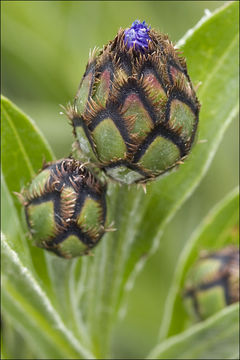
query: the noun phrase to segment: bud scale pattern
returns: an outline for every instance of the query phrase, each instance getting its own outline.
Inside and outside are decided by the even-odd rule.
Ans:
[[[66,159],[55,162],[46,164],[42,171],[33,180],[28,189],[23,191],[23,195],[26,217],[29,229],[35,244],[66,258],[71,258],[77,256],[86,254],[98,243],[104,232],[104,227],[106,214],[105,191],[105,187],[78,161],[71,159]]]
[[[90,57],[87,67],[75,99],[74,105],[68,109],[68,114],[72,122],[76,139],[75,150],[80,160],[89,160],[105,171],[108,176],[125,183],[145,182],[167,171],[175,166],[186,157],[190,150],[196,134],[200,106],[188,75],[185,61],[176,51],[167,36],[150,29],[145,24],[137,23],[125,31],[120,29],[114,40],[110,42],[100,51],[95,50]],[[138,38],[138,27],[146,29],[147,38],[143,39],[141,34],[142,47],[139,41],[138,46],[132,40],[132,46],[129,46],[129,32],[136,31],[132,37]]]

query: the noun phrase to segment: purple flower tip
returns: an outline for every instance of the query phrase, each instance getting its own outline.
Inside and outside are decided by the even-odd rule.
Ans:
[[[128,49],[134,46],[135,43],[135,49],[138,50],[143,50],[148,47],[148,40],[150,40],[149,34],[150,26],[147,25],[144,20],[142,23],[138,20],[136,20],[132,23],[131,27],[126,29],[125,32],[125,36],[124,41],[126,45],[127,43]]]

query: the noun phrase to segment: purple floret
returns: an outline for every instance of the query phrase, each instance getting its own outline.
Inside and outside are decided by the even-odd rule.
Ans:
[[[127,43],[128,48],[130,48],[134,46],[135,43],[135,49],[138,50],[143,50],[148,47],[148,42],[150,39],[148,32],[149,33],[150,28],[143,20],[142,24],[139,20],[135,20],[129,29],[128,27],[125,31],[125,37],[124,41],[126,45]]]

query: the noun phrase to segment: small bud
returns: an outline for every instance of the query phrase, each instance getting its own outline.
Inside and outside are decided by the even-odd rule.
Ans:
[[[127,29],[120,29],[114,40],[109,42],[101,51],[94,50],[90,57],[85,73],[79,87],[73,106],[68,109],[68,115],[72,123],[76,140],[74,147],[74,154],[80,161],[89,161],[105,171],[108,176],[121,182],[129,184],[138,182],[143,183],[160,175],[172,168],[180,164],[189,152],[194,141],[197,128],[199,111],[200,106],[188,74],[185,61],[174,48],[167,35],[159,33],[137,20]]]
[[[28,189],[22,191],[23,201],[27,222],[34,243],[38,246],[53,252],[61,257],[70,258],[86,254],[97,244],[104,233],[104,227],[106,215],[106,207],[105,196],[106,188],[78,161],[71,159],[65,159],[59,161],[46,164],[43,169],[33,180]]]
[[[209,253],[202,255],[195,265],[191,269],[187,276],[187,279],[185,284],[184,299],[186,308],[190,315],[197,319],[203,320],[217,312],[226,306],[239,301],[239,250],[234,246],[229,246],[221,250],[213,253]]]

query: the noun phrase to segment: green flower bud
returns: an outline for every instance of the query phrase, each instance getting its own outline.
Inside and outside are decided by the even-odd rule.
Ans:
[[[190,315],[196,319],[205,319],[228,305],[239,301],[239,250],[233,246],[229,246],[217,252],[202,255],[200,258],[188,273],[185,286],[184,299],[186,308]]]
[[[76,96],[74,104],[68,108],[68,115],[72,123],[76,140],[74,148],[75,156],[82,161],[90,161],[105,171],[107,175],[114,179],[127,184],[139,182],[143,183],[160,175],[181,163],[189,152],[193,143],[198,123],[199,103],[187,72],[187,68],[184,58],[179,56],[168,36],[150,29],[144,22],[135,21],[129,29],[120,29],[114,40],[109,42],[101,51],[94,50],[90,57],[87,67]]]
[[[78,161],[71,159],[66,159],[46,164],[42,170],[33,180],[27,190],[23,190],[22,195],[27,222],[31,236],[34,241],[35,245],[53,252],[61,257],[70,258],[86,254],[97,244],[104,233],[104,227],[106,215],[105,186],[100,183],[85,166]]]

